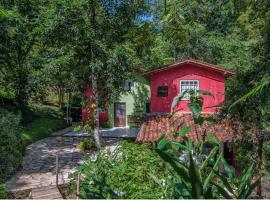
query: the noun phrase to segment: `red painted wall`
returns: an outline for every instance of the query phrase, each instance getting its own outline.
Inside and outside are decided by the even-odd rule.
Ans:
[[[179,88],[180,80],[199,80],[199,86],[200,90],[204,90],[212,93],[214,97],[202,95],[204,99],[203,112],[214,112],[218,110],[212,106],[220,105],[224,101],[225,79],[224,75],[220,72],[217,72],[209,69],[205,69],[191,64],[187,64],[181,66],[158,72],[152,74],[151,77],[151,112],[170,112],[171,104],[174,98],[179,92]],[[158,86],[168,86],[168,97],[157,97],[157,90]],[[187,106],[188,100],[182,100],[175,109],[177,110],[181,109],[181,111],[186,112],[190,111]]]
[[[85,97],[89,98],[90,102],[90,103],[89,107],[92,103],[93,95],[93,93],[90,87],[88,86],[90,85],[85,84],[82,86],[85,90],[85,92],[81,95],[84,97]],[[107,122],[108,120],[108,107],[106,106],[105,112],[100,112],[99,114],[99,118],[100,124],[103,124]],[[82,120],[83,124],[85,124],[87,119],[87,117],[89,113],[87,113],[87,109],[86,108],[82,108]]]

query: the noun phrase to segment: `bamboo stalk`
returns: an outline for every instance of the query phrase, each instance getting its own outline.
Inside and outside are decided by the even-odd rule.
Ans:
[[[79,192],[80,186],[80,175],[81,175],[79,171],[77,179],[77,188],[76,192],[77,196],[77,200],[79,200],[79,196],[80,190]]]

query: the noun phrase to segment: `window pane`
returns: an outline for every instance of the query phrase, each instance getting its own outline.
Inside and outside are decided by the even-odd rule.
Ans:
[[[197,90],[199,89],[199,84],[198,80],[189,80],[191,81],[186,80],[184,81],[180,81],[180,93],[182,93],[186,91]],[[186,100],[189,99],[189,94],[185,94],[184,98],[182,99]]]
[[[168,96],[168,86],[159,86],[157,89],[157,96],[164,97]]]

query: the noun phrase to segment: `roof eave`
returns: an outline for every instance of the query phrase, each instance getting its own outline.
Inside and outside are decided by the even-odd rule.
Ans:
[[[171,69],[178,66],[185,64],[190,64],[190,63],[202,68],[206,68],[210,70],[216,71],[225,74],[223,75],[227,77],[230,76],[235,75],[235,72],[233,70],[223,69],[219,69],[219,66],[213,67],[198,63],[198,62],[191,60],[185,60],[187,61],[183,61],[174,63],[168,65],[164,65],[162,68],[153,70],[147,71],[142,74],[145,76],[151,76],[152,74],[160,72]]]

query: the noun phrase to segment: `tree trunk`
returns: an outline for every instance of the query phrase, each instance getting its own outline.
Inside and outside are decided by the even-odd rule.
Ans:
[[[64,97],[65,93],[63,88],[60,86],[59,86],[57,90],[58,100],[59,109],[61,109],[63,106],[64,101]]]
[[[94,114],[94,136],[96,143],[97,147],[100,148],[101,146],[101,140],[99,132],[99,109],[98,111],[99,106],[99,102],[98,97],[99,99],[97,84],[97,76],[94,69],[94,66],[92,66],[92,77],[91,75],[92,81],[92,89],[94,98],[93,101],[94,105],[95,103]],[[91,21],[94,33],[93,39],[94,38],[95,38],[96,19],[96,10],[95,0],[91,1],[91,13],[92,11]],[[94,54],[93,45],[91,45],[91,60],[94,64],[95,62],[95,58]]]
[[[94,136],[96,143],[97,147],[100,148],[101,146],[100,136],[99,131],[99,113],[98,106],[99,108],[98,101],[98,96],[97,85],[97,81],[96,77],[94,73],[94,71],[92,68],[92,87],[94,98],[93,103],[95,104],[94,113]]]
[[[26,90],[27,80],[27,72],[24,72],[23,67],[21,66],[19,66],[18,77],[18,85],[16,98],[16,102],[17,102],[20,109],[23,110],[24,110],[27,104],[27,94]]]

